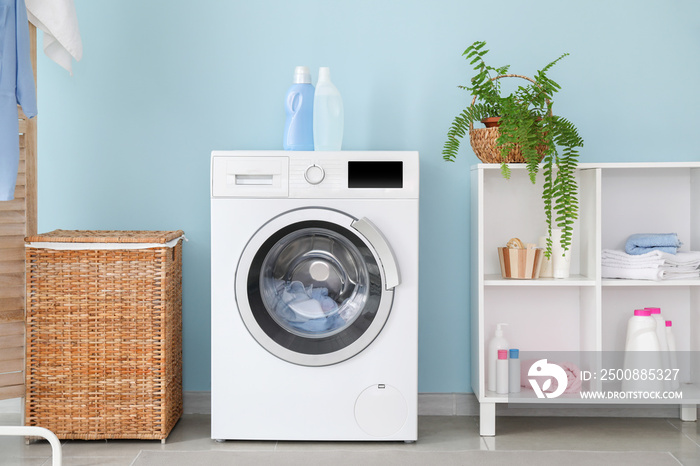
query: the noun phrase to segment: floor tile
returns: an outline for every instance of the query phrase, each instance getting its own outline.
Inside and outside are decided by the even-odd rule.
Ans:
[[[656,418],[581,418],[559,417],[498,417],[496,435],[488,444],[490,449],[503,450],[542,450],[607,451],[650,451],[669,452],[679,459],[683,458],[689,464],[700,464],[700,446],[681,432],[666,419]]]
[[[105,456],[87,457],[63,457],[63,466],[130,466],[133,462],[136,456],[135,454],[134,456],[122,457],[109,457]],[[50,459],[49,461],[43,465],[45,466],[51,466]]]
[[[46,440],[34,440],[28,443],[23,436],[0,436],[0,452],[2,452],[2,457],[19,461],[22,459],[40,458],[42,462],[38,464],[42,464],[45,459],[50,457],[52,453],[51,445]],[[21,425],[21,415],[17,413],[0,413],[0,425],[7,426],[16,426]],[[15,464],[37,464],[31,461],[26,463],[19,462]],[[4,466],[4,459],[0,463]]]
[[[142,452],[136,460],[133,466],[183,466],[203,463],[209,466],[260,466],[358,466],[422,466],[429,465],[452,466],[476,465],[483,466],[522,465],[553,466],[580,466],[603,465],[628,466],[678,466],[678,462],[670,454],[662,452],[606,452],[564,451],[471,451],[437,452],[397,450],[362,451],[351,448],[346,450],[332,450],[257,452]]]
[[[49,466],[51,461],[46,458],[20,457],[10,457],[4,456],[5,452],[0,445],[0,453],[1,451],[3,456],[0,460],[0,464],[3,466],[43,466],[46,462]]]
[[[572,461],[567,462],[567,466],[577,466],[577,452],[595,451],[608,452],[654,452],[653,458],[675,458],[683,465],[700,465],[700,425],[681,421],[677,419],[651,418],[616,418],[500,416],[496,420],[496,437],[479,437],[479,418],[475,416],[418,416],[418,442],[411,444],[400,442],[316,442],[228,441],[220,443],[210,439],[210,415],[186,415],[177,424],[164,445],[159,441],[128,440],[62,441],[64,466],[104,465],[109,466],[131,465],[141,452],[158,451],[173,452],[172,457],[178,457],[177,452],[228,451],[252,451],[282,454],[289,452],[298,456],[300,452],[316,452],[320,455],[335,451],[371,451],[388,458],[412,452],[417,453],[437,452],[456,453],[480,450],[510,452],[517,456],[517,452],[545,452],[541,459],[545,463],[558,455],[551,452],[569,452]],[[36,441],[26,445],[22,437],[0,437],[1,466],[50,466],[51,448],[47,441]],[[0,412],[0,423],[17,425],[19,418]],[[179,466],[175,462],[167,466]],[[532,459],[538,455],[528,455]]]
[[[418,441],[415,445],[416,450],[423,451],[444,451],[477,450],[481,449],[481,441],[479,435],[478,425],[474,417],[462,416],[420,416],[418,423]]]

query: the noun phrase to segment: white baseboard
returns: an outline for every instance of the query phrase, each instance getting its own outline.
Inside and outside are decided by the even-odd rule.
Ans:
[[[622,405],[554,405],[545,407],[539,406],[508,405],[504,404],[497,406],[497,416],[555,416],[582,417],[646,417],[679,418],[679,405],[660,405],[648,406],[638,405],[633,407]],[[471,393],[419,393],[418,398],[418,415],[451,416],[479,416],[479,404],[475,395]],[[210,392],[196,391],[184,391],[184,413],[189,414],[211,414]]]

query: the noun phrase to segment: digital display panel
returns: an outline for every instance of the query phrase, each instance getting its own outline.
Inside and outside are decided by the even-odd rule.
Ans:
[[[348,188],[403,188],[403,161],[348,161]]]

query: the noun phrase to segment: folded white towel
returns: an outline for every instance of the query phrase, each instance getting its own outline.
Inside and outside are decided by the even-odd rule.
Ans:
[[[675,255],[660,251],[653,251],[639,255],[631,255],[621,251],[607,249],[602,251],[601,258],[601,264],[614,267],[635,268],[648,268],[661,265],[678,266],[700,267],[700,251],[679,252]]]
[[[694,266],[686,266],[666,265],[662,265],[660,270],[666,271],[672,273],[680,273],[699,272],[698,267]]]
[[[611,267],[602,265],[601,272],[602,278],[615,278],[628,279],[651,280],[661,280],[663,277],[663,271],[658,268],[631,268]]]
[[[654,251],[640,255],[629,255],[621,251],[604,250],[602,254],[601,267],[602,278],[638,279],[643,280],[660,280],[689,279],[700,277],[700,252],[685,252],[674,255],[659,251]]]
[[[47,56],[72,74],[72,59],[79,61],[82,57],[82,42],[78,26],[77,16],[73,0],[26,0],[27,15],[30,22],[43,31],[44,35],[43,42],[44,51]]]
[[[633,262],[622,260],[615,258],[603,258],[600,263],[605,266],[623,268],[637,269],[638,268],[657,268],[664,265],[665,261],[662,259],[651,259],[643,261]]]
[[[661,270],[662,279],[666,280],[679,279],[689,279],[696,278],[700,277],[700,271],[697,270],[692,272],[677,272],[665,270]]]
[[[700,251],[691,251],[689,252],[679,252],[675,255],[663,253],[662,257],[667,265],[677,265],[693,266],[697,267],[700,266]]]
[[[638,255],[630,255],[623,251],[604,249],[601,255],[602,259],[612,259],[620,261],[623,261],[634,264],[651,260],[657,260],[664,259],[663,252],[656,250],[646,253]]]

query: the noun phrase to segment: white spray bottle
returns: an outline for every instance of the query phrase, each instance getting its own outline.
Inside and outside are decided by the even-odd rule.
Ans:
[[[496,392],[497,386],[497,372],[496,368],[498,357],[498,350],[506,350],[510,348],[507,341],[503,336],[502,326],[509,325],[506,323],[497,323],[496,330],[494,336],[490,341],[489,344],[487,356],[488,361],[487,366],[488,371],[487,374],[487,390],[489,391]]]

